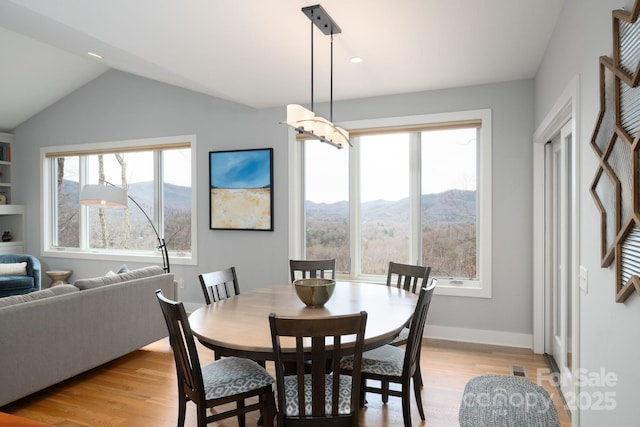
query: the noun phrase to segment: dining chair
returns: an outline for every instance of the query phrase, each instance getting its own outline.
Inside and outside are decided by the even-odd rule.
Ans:
[[[422,337],[428,310],[434,289],[437,285],[437,279],[433,278],[429,286],[421,289],[412,320],[406,348],[390,345],[386,345],[362,353],[361,369],[360,406],[364,407],[366,391],[381,394],[386,393],[392,396],[401,397],[404,423],[404,427],[411,427],[410,404],[410,385],[412,378],[415,398],[421,419],[425,420],[424,412],[420,392],[420,373],[419,369]],[[341,359],[341,372],[351,374],[357,370],[353,357],[348,356]],[[402,386],[400,391],[396,390],[379,388],[368,385],[366,380],[375,380],[384,383],[398,383]]]
[[[400,289],[411,292],[415,294],[423,287],[427,286],[430,273],[431,267],[396,263],[394,262],[389,262],[386,286],[394,286]],[[400,333],[390,344],[397,346],[406,345],[409,331],[409,324],[407,324]]]
[[[422,266],[390,262],[387,274],[387,286],[393,286],[416,294],[423,286],[427,286],[428,280],[430,273],[431,267],[427,266]],[[406,345],[409,332],[409,322],[394,339],[390,344],[396,346],[401,346]],[[388,403],[388,394],[383,392],[382,399],[384,403]],[[388,384],[383,384],[382,389],[388,389]],[[422,377],[420,373],[420,385],[423,386]],[[418,364],[418,371],[420,369]]]
[[[156,294],[168,328],[171,347],[173,351],[178,383],[179,409],[177,426],[184,426],[187,401],[195,402],[197,410],[197,426],[202,427],[211,422],[236,416],[241,427],[245,427],[245,413],[257,410],[262,411],[264,426],[273,427],[275,404],[272,385],[275,379],[262,367],[247,358],[227,357],[202,366],[200,362],[195,342],[183,304],[166,298],[159,289]],[[232,402],[236,402],[236,408],[207,415],[207,409]],[[245,399],[258,396],[258,402],[246,405]]]
[[[232,297],[240,294],[240,290],[235,267],[232,266],[227,269],[200,274],[198,276],[204,296],[207,305],[228,299]],[[214,351],[216,360],[228,355],[223,353],[220,349],[213,348],[205,342],[199,341],[206,347]],[[261,366],[265,366],[262,361]]]
[[[364,310],[357,314],[311,318],[289,317],[281,317],[272,312],[269,317],[275,363],[278,414],[277,412],[277,427],[294,426],[357,426],[359,422],[359,402],[361,381],[360,370],[367,314]],[[346,354],[350,354],[354,369],[351,376],[340,374],[340,359]],[[291,340],[295,339],[295,352],[284,353],[281,347],[281,339]],[[351,336],[351,339],[344,340],[344,336]],[[293,365],[292,373],[286,372]],[[311,372],[307,372],[309,364],[310,361]],[[331,372],[325,371],[328,364]]]
[[[296,280],[297,276],[301,276],[301,278],[325,278],[325,274],[330,271],[331,279],[335,279],[335,259],[324,259],[320,260],[290,260],[290,266],[291,280],[292,282]],[[297,272],[301,274],[296,274]]]
[[[227,299],[240,293],[235,267],[233,265],[232,267],[222,270],[205,273],[198,275],[198,276],[207,306],[212,303]]]

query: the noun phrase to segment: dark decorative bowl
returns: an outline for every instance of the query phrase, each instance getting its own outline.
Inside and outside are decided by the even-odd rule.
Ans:
[[[309,307],[322,307],[332,296],[335,286],[335,280],[318,278],[308,278],[294,281],[295,290],[298,297],[301,301]]]

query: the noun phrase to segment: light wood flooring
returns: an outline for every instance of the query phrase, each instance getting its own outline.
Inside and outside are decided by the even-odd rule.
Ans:
[[[177,417],[177,400],[175,371],[172,354],[167,340],[161,340],[140,350],[4,407],[0,411],[61,427],[110,426],[152,427],[175,426]],[[530,380],[535,382],[538,376],[544,378],[549,374],[543,356],[533,354],[530,350],[436,340],[425,340],[422,350],[421,365],[424,382],[422,397],[426,418],[424,424],[420,419],[412,396],[412,422],[414,426],[449,427],[458,425],[458,412],[465,385],[473,377],[488,374],[511,375],[511,364],[524,367]],[[402,426],[402,412],[399,398],[390,397],[387,405],[382,404],[379,395],[368,394],[368,403],[361,415],[360,425],[371,427]],[[562,427],[570,427],[570,420],[557,389],[547,381],[539,382],[552,396]],[[186,426],[196,426],[194,406],[188,403]],[[212,353],[201,346],[199,350],[202,364],[213,360]],[[237,419],[233,418],[211,425],[220,426],[237,426]],[[247,418],[247,426],[256,426],[257,414],[249,414]]]

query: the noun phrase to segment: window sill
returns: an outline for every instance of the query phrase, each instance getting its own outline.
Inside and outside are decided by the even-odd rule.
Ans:
[[[461,280],[455,280],[448,278],[444,278],[438,277],[438,283],[434,293],[436,295],[463,297],[480,298],[492,298],[491,286],[482,286],[479,281]],[[336,275],[336,280],[359,282],[363,282],[386,285],[386,277],[378,276],[365,276],[357,278],[352,278],[347,275]]]
[[[142,251],[138,252],[124,251],[120,252],[116,251],[83,251],[66,248],[54,248],[43,251],[43,256],[57,258],[67,258],[91,260],[112,261],[127,262],[125,261],[145,263],[155,263],[162,264],[162,258],[161,254]],[[176,253],[169,253],[169,260],[171,265],[197,265],[197,258],[192,254],[179,255]]]
[[[481,298],[491,298],[492,296],[490,286],[483,286],[477,281],[462,281],[447,279],[439,278],[437,286],[434,293],[436,295]]]

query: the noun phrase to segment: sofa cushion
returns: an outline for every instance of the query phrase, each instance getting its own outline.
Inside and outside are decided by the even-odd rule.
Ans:
[[[120,282],[121,280],[119,275],[111,275],[98,277],[86,279],[81,279],[77,280],[72,284],[81,290],[94,288]]]
[[[125,281],[137,279],[163,274],[164,271],[162,267],[155,265],[150,266],[127,271],[129,272],[118,274],[122,281]]]
[[[98,277],[87,279],[79,279],[72,284],[82,290],[89,289],[121,282],[131,280],[157,275],[161,274],[165,271],[160,267],[155,265],[133,270],[131,270],[125,273],[105,276]]]
[[[19,262],[17,263],[0,263],[0,276],[15,275],[26,275],[27,273],[26,269],[27,265],[27,262]]]
[[[18,275],[20,276],[0,276],[0,287],[3,291],[18,290],[26,290],[30,289],[34,287],[34,278],[30,276]]]
[[[62,295],[79,291],[79,289],[72,285],[66,284],[64,285],[60,285],[23,295],[17,295],[0,298],[0,308],[26,302],[38,300],[55,296]]]

